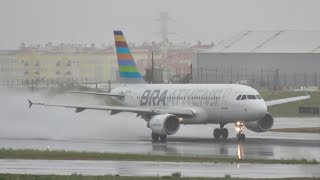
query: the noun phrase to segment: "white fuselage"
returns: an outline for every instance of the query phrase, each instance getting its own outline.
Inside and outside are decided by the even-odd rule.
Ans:
[[[266,104],[262,98],[258,99],[259,93],[254,89],[247,86],[236,84],[146,84],[132,85],[124,85],[113,90],[112,93],[124,95],[125,96],[121,100],[117,99],[123,106],[140,107],[149,107],[176,109],[192,109],[195,115],[191,118],[183,118],[182,124],[192,124],[223,123],[221,124],[230,123],[234,123],[238,121],[246,122],[247,121],[255,121],[265,116],[267,112],[267,108]],[[246,95],[246,99],[239,96],[240,95]]]

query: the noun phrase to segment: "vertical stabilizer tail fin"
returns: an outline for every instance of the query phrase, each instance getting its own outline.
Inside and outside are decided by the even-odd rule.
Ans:
[[[122,32],[123,31],[114,31],[115,46],[116,48],[117,58],[119,70],[119,73],[120,83],[127,84],[144,84],[146,83],[142,77],[138,69],[131,53],[124,36]]]

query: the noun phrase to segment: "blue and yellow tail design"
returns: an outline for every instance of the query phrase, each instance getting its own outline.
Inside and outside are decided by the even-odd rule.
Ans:
[[[120,82],[126,84],[142,84],[146,83],[143,79],[136,65],[132,55],[126,41],[122,31],[114,31],[114,34],[115,44],[117,56],[119,71]]]

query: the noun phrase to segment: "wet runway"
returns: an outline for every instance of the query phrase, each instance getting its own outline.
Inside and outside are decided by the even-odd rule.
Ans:
[[[80,139],[54,140],[50,139],[0,139],[0,148],[10,148],[19,149],[23,148],[44,150],[48,147],[52,150],[67,150],[84,151],[107,152],[129,153],[150,154],[170,155],[191,156],[230,157],[228,158],[250,159],[254,158],[259,159],[304,159],[320,161],[319,149],[320,145],[320,141],[306,140],[264,139],[249,138],[245,142],[239,143],[234,139],[215,141],[209,138],[172,137],[165,143],[152,143],[149,139],[149,137],[141,137],[141,140],[137,141],[117,140],[104,140],[90,139],[88,140]]]
[[[18,160],[4,159],[0,161],[0,173],[32,174],[45,174],[68,175],[75,173],[85,175],[103,175],[110,174],[114,175],[118,174],[121,176],[169,176],[175,172],[181,172],[182,176],[211,177],[223,177],[228,174],[232,177],[266,178],[306,177],[320,177],[320,173],[319,171],[320,165],[301,165],[271,164],[251,164],[243,163],[239,164],[235,163],[194,163],[158,162],[114,161],[96,161],[72,160]]]

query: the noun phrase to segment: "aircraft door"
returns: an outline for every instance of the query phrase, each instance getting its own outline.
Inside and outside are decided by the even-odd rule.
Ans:
[[[246,93],[241,92],[234,95],[231,100],[232,104],[231,106],[232,110],[232,117],[230,117],[230,120],[234,121],[245,120],[247,117],[247,104],[248,102]]]
[[[220,98],[221,116],[223,118],[220,118],[224,121],[227,121],[230,117],[231,115],[232,117],[232,106],[231,108],[232,103],[228,102],[230,101],[230,95],[232,94],[231,91],[232,93],[232,88],[231,88],[224,90],[224,91],[221,96]]]

